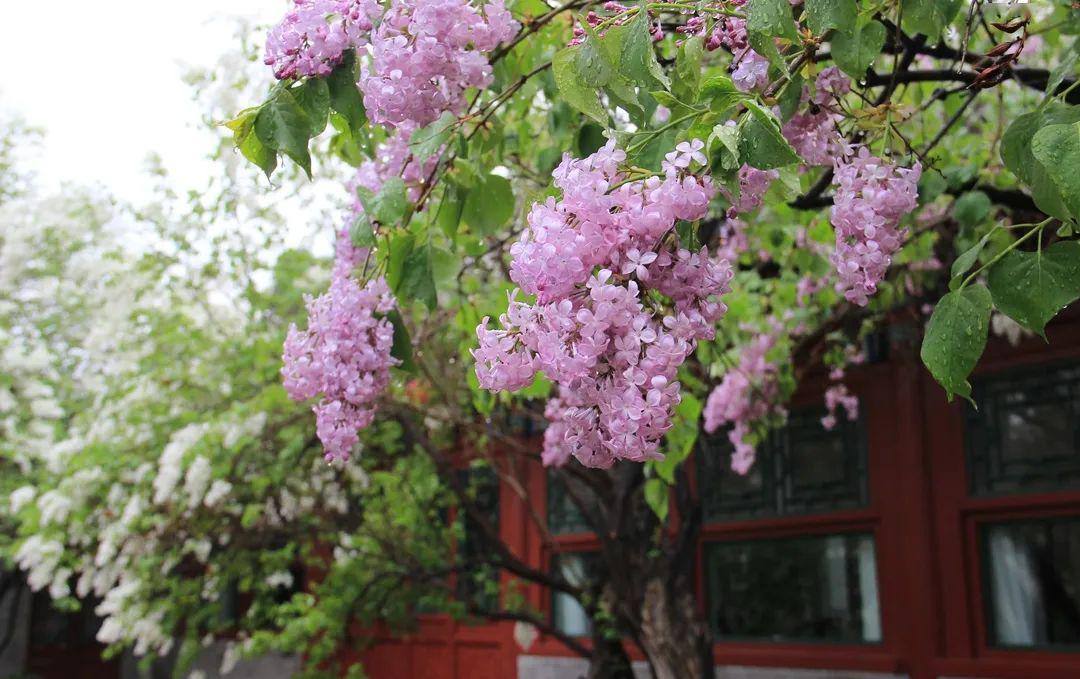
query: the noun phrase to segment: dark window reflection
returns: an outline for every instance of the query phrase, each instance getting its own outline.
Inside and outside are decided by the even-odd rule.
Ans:
[[[990,525],[983,530],[984,557],[984,578],[989,597],[988,614],[991,644],[1001,646],[1028,647],[1069,646],[1080,649],[1080,518],[1042,520]]]
[[[869,535],[833,535],[829,536],[709,544],[706,551],[706,574],[709,617],[718,639],[755,638],[769,640],[819,641],[868,643],[881,641],[874,539]]]
[[[979,495],[989,495],[1080,488],[1080,366],[1054,367],[1038,369],[1029,368],[976,381],[973,394],[979,410],[968,407],[966,432],[972,492]]]
[[[847,420],[842,413],[838,415],[838,424],[830,431],[821,426],[822,410],[806,410],[792,413],[786,426],[771,433],[758,450],[755,464],[746,475],[738,475],[730,469],[731,445],[724,432],[701,437],[697,456],[700,492],[707,520],[714,521],[781,515],[807,514],[856,508],[866,505],[866,458],[860,422]]]

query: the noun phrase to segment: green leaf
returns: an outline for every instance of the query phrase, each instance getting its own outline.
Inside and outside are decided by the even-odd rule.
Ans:
[[[901,5],[903,30],[911,34],[921,33],[931,38],[931,42],[937,39],[945,28],[955,17],[964,0],[902,0]]]
[[[363,129],[367,122],[366,111],[361,93],[357,83],[359,77],[357,61],[355,51],[346,49],[344,60],[331,73],[326,80],[328,86],[331,108],[345,118],[351,131],[356,135]]]
[[[962,226],[973,227],[983,222],[989,214],[992,207],[992,203],[987,195],[980,191],[970,191],[959,197],[954,204],[952,210],[954,219]]]
[[[552,65],[553,77],[557,87],[566,103],[593,119],[602,126],[606,127],[608,122],[607,114],[600,102],[596,89],[586,86],[579,76],[576,68],[577,58],[576,47],[569,47],[561,50],[555,55]]]
[[[613,104],[620,106],[631,115],[632,119],[639,124],[644,124],[645,111],[637,99],[637,93],[631,82],[623,76],[617,74],[604,88]]]
[[[675,410],[672,427],[664,437],[664,458],[651,463],[653,469],[659,477],[672,486],[675,482],[675,471],[691,454],[700,430],[699,420],[703,403],[687,391]]]
[[[399,285],[395,291],[401,299],[422,301],[429,309],[434,309],[437,305],[436,287],[434,282],[431,247],[426,243],[410,251],[404,261]]]
[[[1053,102],[1041,110],[1026,113],[1016,118],[1006,130],[1001,143],[1001,154],[1003,162],[1010,171],[1031,188],[1033,198],[1037,206],[1045,213],[1065,220],[1070,216],[1061,193],[1043,165],[1034,157],[1032,144],[1035,134],[1044,127],[1051,125],[1068,124],[1080,121],[1080,108]]]
[[[409,332],[398,310],[394,309],[386,315],[392,324],[394,332],[391,350],[391,356],[401,362],[398,367],[407,372],[415,373],[417,369],[414,360]]]
[[[264,104],[259,110],[254,122],[254,130],[259,141],[267,147],[282,152],[303,168],[310,180],[311,176],[311,158],[308,149],[308,142],[312,125],[309,118],[289,90],[280,90],[276,96]]]
[[[263,171],[269,179],[277,165],[277,154],[275,150],[263,144],[255,133],[254,126],[259,108],[252,108],[242,112],[234,119],[225,123],[225,126],[232,130],[234,137],[234,144],[244,157]]]
[[[671,86],[672,94],[681,101],[692,104],[698,100],[702,69],[701,65],[704,53],[702,40],[699,36],[684,40],[676,55],[673,80]]]
[[[1058,124],[1045,126],[1037,132],[1032,139],[1032,154],[1041,165],[1062,196],[1065,205],[1075,220],[1080,220],[1080,122],[1069,124]]]
[[[671,85],[670,80],[656,58],[647,12],[639,11],[629,23],[609,29],[603,38],[619,56],[616,60],[618,72],[632,82],[645,87],[659,86],[668,89]]]
[[[701,85],[699,99],[703,103],[707,103],[711,111],[718,113],[723,113],[736,106],[746,99],[747,95],[736,88],[729,76],[714,75],[704,80]]]
[[[477,235],[490,235],[508,222],[514,213],[515,202],[510,182],[506,178],[489,173],[481,184],[470,190],[463,209],[462,219]]]
[[[738,170],[742,164],[740,160],[739,147],[740,132],[739,127],[734,125],[718,124],[714,128],[707,142],[707,150],[714,168],[730,172]]]
[[[979,256],[995,230],[991,229],[973,246],[963,253],[955,260],[951,269],[951,276],[955,281],[960,276],[968,271],[977,261]]]
[[[590,155],[603,146],[607,141],[603,134],[604,130],[599,126],[591,123],[587,123],[580,128],[575,136],[575,151],[579,157],[585,157]]]
[[[599,38],[587,27],[588,35],[585,40],[574,48],[576,52],[574,62],[574,67],[579,79],[585,86],[593,88],[601,88],[611,81],[616,72],[615,67],[606,51],[601,47]],[[585,22],[581,22],[585,26],[589,25]]]
[[[396,225],[404,216],[409,207],[406,185],[400,177],[392,177],[385,182],[378,193],[374,194],[362,187],[357,190],[360,200],[369,218],[377,223],[388,226]]]
[[[436,222],[451,241],[455,240],[462,216],[466,193],[455,185],[448,184],[435,217]]]
[[[327,82],[321,79],[308,79],[302,85],[290,89],[299,104],[309,119],[310,123],[310,137],[315,137],[319,135],[325,130],[330,110],[330,94]]]
[[[800,158],[782,134],[780,122],[773,113],[752,100],[747,100],[746,105],[750,115],[744,118],[739,137],[739,157],[745,163],[762,170],[774,169],[790,164],[800,162]]]
[[[747,15],[746,30],[751,47],[774,64],[779,60],[779,53],[772,39],[781,38],[794,42],[799,41],[797,28],[792,15],[790,2],[786,0],[751,0],[747,5]]]
[[[950,402],[955,394],[970,400],[971,386],[967,378],[977,363],[985,347],[991,310],[991,294],[984,285],[970,285],[962,290],[948,293],[937,304],[927,327],[920,354],[924,363],[938,383],[945,389]]]
[[[351,130],[348,122],[342,114],[335,111],[330,114],[330,122],[337,133],[330,140],[330,150],[351,165],[357,167],[363,163],[368,156],[369,144],[370,140],[367,134],[367,130],[362,128],[358,131]]]
[[[804,80],[799,73],[793,73],[777,96],[777,104],[780,110],[780,117],[785,121],[789,120],[801,106]]]
[[[1059,312],[1080,297],[1080,241],[1062,241],[1054,244],[1040,252],[1011,251],[989,270],[988,285],[996,307],[1021,325],[1045,338],[1045,325]]]
[[[1075,73],[1077,64],[1080,57],[1080,39],[1074,39],[1072,47],[1063,54],[1060,61],[1051,71],[1048,78],[1047,86],[1045,91],[1048,96],[1053,96],[1066,77]]]
[[[662,90],[659,90],[648,93],[655,99],[657,103],[670,109],[670,118],[679,118],[691,112],[691,107],[678,99],[670,93]]]
[[[832,28],[842,32],[854,29],[858,11],[855,0],[806,0],[804,7],[804,20],[806,24],[815,35],[822,35]]]
[[[375,244],[375,236],[373,226],[365,211],[359,214],[353,224],[350,230],[350,236],[352,244],[356,247],[363,248],[370,247]]]
[[[444,111],[439,118],[427,126],[414,132],[409,144],[413,154],[421,161],[425,160],[436,154],[447,142],[450,138],[452,129],[457,122],[457,118],[452,112]]]
[[[396,231],[392,237],[387,261],[386,278],[388,286],[393,290],[397,291],[404,276],[405,262],[412,253],[415,247],[415,236],[407,231]]]
[[[867,70],[882,51],[886,35],[885,27],[877,21],[858,22],[850,31],[834,33],[831,41],[834,61],[841,70],[853,78],[859,80],[865,78]]]
[[[800,169],[797,165],[789,165],[778,169],[779,176],[777,185],[782,189],[782,195],[784,200],[788,202],[793,200],[803,193],[803,189],[801,181],[802,173]]]
[[[645,481],[644,488],[644,495],[647,503],[662,524],[667,518],[670,506],[669,497],[669,487],[661,478],[650,478]]]

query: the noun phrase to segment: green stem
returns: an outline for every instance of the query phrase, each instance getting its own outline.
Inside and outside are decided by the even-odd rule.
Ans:
[[[1059,94],[1053,96],[1061,98],[1064,100],[1065,97],[1080,85],[1080,79],[1077,79],[1067,88]]]
[[[966,277],[960,285],[959,290],[963,289],[982,272],[988,269],[998,262],[1007,254],[1035,234],[1041,234],[1042,230],[1054,219],[1051,217],[1037,224],[1032,224],[1033,228],[1029,232],[1018,238],[996,255],[988,262],[978,268]]]
[[[700,110],[693,110],[692,112],[678,118],[655,130],[642,133],[647,136],[643,139],[627,149],[628,155],[631,155],[638,150],[642,148],[654,138],[660,134],[690,119],[698,116],[706,111]]]

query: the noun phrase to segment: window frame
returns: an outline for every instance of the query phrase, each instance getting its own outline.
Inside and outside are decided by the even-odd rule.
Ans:
[[[977,538],[981,522],[1080,515],[1080,491],[978,497],[970,494],[963,433],[964,413],[960,399],[950,403],[919,360],[920,321],[896,317],[890,330],[888,360],[849,371],[845,384],[859,396],[865,434],[868,503],[863,508],[788,517],[770,516],[704,524],[696,551],[696,588],[700,609],[705,612],[704,545],[715,540],[802,536],[843,532],[870,532],[875,540],[882,641],[876,644],[836,644],[729,640],[714,642],[713,653],[716,665],[897,673],[916,679],[970,676],[985,679],[1059,679],[1077,671],[1080,653],[998,648],[986,644],[985,598]],[[1080,303],[1049,326],[1050,345],[1034,335],[1015,347],[992,335],[976,376],[1028,366],[1080,359]],[[530,528],[527,554],[539,567],[547,568],[553,551],[579,551],[599,548],[599,540],[589,532],[553,536],[552,545]],[[829,382],[824,373],[806,377],[792,407],[819,405]],[[538,462],[529,474],[530,505],[546,521],[546,475]],[[567,656],[567,649],[546,633],[527,652],[536,655]],[[534,586],[529,600],[550,616],[550,601]],[[686,467],[694,490],[699,480],[695,464]]]
[[[551,482],[551,472],[546,468],[541,467],[538,474],[542,492],[537,497],[542,500],[538,503],[538,510],[550,537],[550,544],[541,548],[540,561],[545,572],[553,572],[555,560],[561,555],[594,552],[598,552],[603,548],[599,536],[590,530],[559,533],[554,531],[550,524],[549,506]],[[544,598],[541,610],[549,624],[554,625],[554,591]],[[591,636],[575,637],[586,644],[591,643]]]
[[[1080,666],[1080,652],[1048,648],[1003,647],[991,640],[989,591],[983,562],[984,550],[981,539],[986,525],[1036,519],[1080,517],[1080,489],[985,495],[976,494],[969,469],[966,402],[959,398],[947,404],[944,394],[928,375],[924,375],[922,395],[926,431],[935,433],[926,440],[927,455],[934,461],[930,484],[933,505],[935,564],[938,574],[939,651],[933,665],[940,675],[1038,679],[1065,676]],[[1036,370],[1080,361],[1080,308],[1067,311],[1064,319],[1048,327],[1049,345],[1036,336],[1028,337],[1015,347],[993,336],[973,375],[973,379],[1000,377],[1024,368]]]
[[[771,640],[765,639],[736,639],[714,640],[714,657],[717,664],[783,667],[852,671],[903,672],[901,622],[895,602],[900,601],[896,541],[897,527],[894,514],[884,510],[898,500],[898,485],[891,482],[894,462],[887,453],[899,445],[901,440],[888,424],[895,411],[891,404],[896,366],[887,361],[850,369],[843,382],[860,400],[860,419],[857,425],[865,455],[865,502],[862,506],[800,514],[779,515],[704,521],[697,550],[697,590],[700,609],[707,612],[706,549],[710,543],[798,537],[821,537],[837,534],[870,534],[874,539],[881,640],[876,642]],[[824,391],[831,384],[826,374],[808,376],[792,401],[790,410],[822,408]],[[699,479],[696,464],[690,472],[696,493]]]

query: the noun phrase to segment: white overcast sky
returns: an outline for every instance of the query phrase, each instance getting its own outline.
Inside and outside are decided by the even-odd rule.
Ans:
[[[52,187],[64,181],[102,185],[119,198],[136,202],[145,197],[149,185],[144,170],[148,152],[158,152],[178,188],[201,186],[212,138],[201,125],[199,108],[181,77],[189,66],[209,66],[233,46],[236,17],[245,17],[266,25],[278,20],[287,6],[285,0],[107,0],[101,3],[84,0],[53,0],[49,3],[0,1],[0,112],[20,114],[28,123],[45,129],[44,151],[33,162],[41,180]]]

